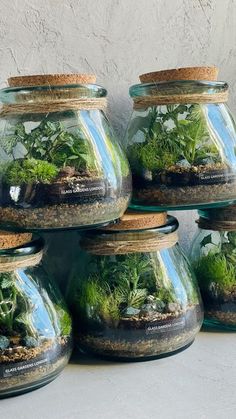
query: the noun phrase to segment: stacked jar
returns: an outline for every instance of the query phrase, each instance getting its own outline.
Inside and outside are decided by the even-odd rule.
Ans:
[[[193,265],[199,284],[205,308],[205,325],[207,326],[224,328],[232,330],[236,330],[236,206],[231,206],[226,208],[199,211],[200,215],[198,222],[199,229],[193,242],[191,253],[191,257]]]
[[[231,210],[219,208],[226,208],[236,200],[236,139],[235,122],[226,104],[228,97],[228,83],[217,81],[218,68],[214,67],[194,67],[148,73],[140,76],[141,83],[130,88],[130,94],[134,103],[134,111],[126,133],[126,142],[127,152],[133,176],[133,193],[130,207],[135,210],[158,211],[197,209],[201,210],[201,217],[199,222],[200,232],[195,240],[192,256],[195,270],[201,289],[206,312],[205,317],[208,322],[234,326],[234,289],[236,285],[236,276],[234,268],[234,237],[235,225]],[[232,219],[224,218],[228,210]],[[221,217],[220,226],[217,217]]]
[[[208,68],[200,67],[164,71],[145,74],[139,77],[143,83],[130,87],[130,94],[134,102],[134,112],[126,133],[127,152],[133,175],[133,187],[132,208],[158,211],[174,209],[178,210],[220,206],[231,203],[236,197],[236,135],[234,121],[225,103],[228,98],[228,83],[216,81],[217,71],[216,67]]]
[[[128,206],[131,190],[131,177],[128,161],[120,145],[116,140],[105,114],[107,93],[104,88],[95,84],[96,76],[83,74],[67,75],[52,75],[15,77],[8,79],[9,87],[0,91],[0,100],[2,104],[0,115],[1,182],[0,187],[0,224],[3,231],[3,247],[0,246],[0,338],[0,397],[17,394],[34,389],[49,382],[56,377],[69,360],[71,349],[71,320],[62,298],[50,280],[50,275],[42,267],[41,262],[44,244],[42,238],[33,236],[28,232],[54,232],[60,230],[92,228],[99,227],[112,223],[121,217]],[[5,233],[10,229],[15,233]],[[25,243],[18,242],[23,237]],[[11,242],[5,241],[10,236]]]
[[[83,253],[78,248],[78,254],[73,267],[67,296],[74,320],[74,329],[76,342],[79,348],[87,352],[104,357],[121,360],[140,360],[149,359],[171,355],[188,347],[193,341],[202,324],[202,312],[201,301],[194,275],[187,260],[177,242],[178,238],[177,233],[178,223],[176,219],[164,213],[155,213],[127,212],[122,218],[118,224],[85,233],[82,237],[80,243]]]

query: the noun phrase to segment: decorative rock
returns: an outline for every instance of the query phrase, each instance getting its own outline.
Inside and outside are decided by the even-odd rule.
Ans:
[[[155,311],[159,312],[163,312],[163,311],[165,307],[165,303],[160,299],[155,299],[155,301],[153,305],[153,306],[155,310]]]
[[[183,159],[179,161],[176,163],[176,166],[187,168],[190,168],[191,166],[191,164],[185,159]]]
[[[123,317],[133,317],[139,315],[140,311],[140,310],[133,307],[130,307],[126,308],[123,315],[125,316]]]
[[[7,349],[10,343],[10,340],[5,336],[1,335],[0,338],[0,350],[4,350]]]
[[[25,336],[27,337],[23,338],[21,342],[23,346],[25,346],[29,348],[34,348],[38,346],[39,344],[37,339],[33,337],[29,336]]]
[[[173,313],[179,310],[179,308],[180,308],[178,303],[175,303],[171,302],[173,303],[168,303],[166,306],[166,307],[165,311],[168,312]]]
[[[154,313],[155,311],[155,305],[154,305],[155,303],[151,304],[144,304],[141,309],[139,314],[140,316],[144,316],[144,317]]]

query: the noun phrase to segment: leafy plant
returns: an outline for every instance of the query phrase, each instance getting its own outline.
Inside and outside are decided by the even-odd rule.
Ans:
[[[108,324],[116,325],[126,308],[130,307],[140,309],[145,302],[149,292],[152,292],[156,287],[155,279],[152,274],[152,264],[149,257],[139,253],[134,254],[120,255],[113,260],[108,256],[97,257],[94,268],[95,272],[90,274],[89,278],[83,279],[80,284],[75,300],[75,304],[77,308],[82,316],[99,317]]]
[[[91,146],[81,135],[77,135],[67,131],[61,122],[51,122],[44,118],[37,127],[28,132],[27,132],[24,123],[19,123],[16,127],[12,136],[1,138],[1,146],[6,153],[14,159],[15,159],[15,149],[18,144],[22,144],[25,149],[24,159],[34,159],[50,163],[60,168],[67,166],[74,166],[78,171],[91,170],[95,170],[95,164],[92,151]]]
[[[23,330],[24,334],[33,337],[37,337],[37,332],[33,324],[32,319],[31,312],[32,314],[32,308],[30,304],[23,296],[17,286],[15,276],[13,273],[9,272],[10,273],[1,273],[0,276],[0,330],[3,330],[9,337],[13,333],[21,332]]]
[[[58,175],[59,169],[53,164],[46,161],[36,160],[32,158],[31,159],[21,160],[15,160],[7,164],[5,169],[4,178],[6,182],[11,185],[17,185],[42,182],[40,183],[50,183]]]
[[[157,107],[152,107],[146,117],[138,117],[134,119],[129,128],[128,133],[128,138],[133,138],[139,132],[145,136],[142,142],[134,142],[127,147],[128,155],[131,166],[135,172],[139,171],[142,167],[151,171],[167,169],[184,159],[190,165],[199,165],[205,159],[210,158],[213,163],[220,161],[219,153],[216,146],[209,141],[209,135],[202,109],[200,105],[166,105],[166,112],[159,111]],[[183,113],[186,118],[180,117]]]

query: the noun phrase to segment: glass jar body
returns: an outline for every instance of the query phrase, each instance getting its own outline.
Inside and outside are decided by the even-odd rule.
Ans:
[[[70,357],[72,348],[71,325],[71,320],[62,297],[58,290],[48,277],[43,268],[39,265],[0,273],[0,398],[12,396],[33,390],[50,382],[59,374],[68,362]],[[2,258],[0,257],[0,270]],[[10,264],[13,258],[11,256]]]
[[[192,343],[201,326],[202,318],[202,310],[197,286],[190,268],[177,243],[176,245],[170,248],[149,252],[137,252],[115,255],[92,255],[87,252],[83,257],[82,268],[80,259],[74,267],[67,294],[68,301],[74,317],[75,333],[76,342],[79,348],[95,355],[123,360],[141,360],[170,355],[185,348]],[[108,236],[108,241],[122,240],[120,234],[113,234]],[[148,239],[149,233],[141,233],[135,232],[135,241],[144,235]],[[122,239],[131,240],[133,233],[122,233]]]
[[[146,106],[142,109],[134,110],[132,118],[128,127],[126,136],[127,152],[133,175],[133,195],[132,204],[133,208],[156,210],[190,208],[201,208],[227,204],[233,201],[236,197],[236,157],[235,153],[236,139],[235,123],[225,103],[188,103],[186,97],[186,103],[165,104],[165,96],[175,95],[184,96],[198,93],[211,95],[225,91],[226,87],[224,83],[217,83],[182,81],[142,85],[137,85],[130,89],[131,95],[134,99],[139,95],[145,99],[145,95],[155,96],[155,92],[162,93],[163,104]]]
[[[213,230],[199,229],[194,239],[191,251],[191,258],[200,289],[204,306],[204,323],[209,326],[214,326],[222,328],[226,328],[236,330],[236,239],[236,231],[219,230],[221,231]]]
[[[119,144],[115,138],[109,123],[103,112],[97,109],[74,109],[72,104],[84,95],[105,95],[104,89],[92,86],[84,87],[80,86],[68,86],[64,88],[58,87],[54,90],[44,88],[8,89],[2,91],[2,100],[5,101],[0,119],[1,181],[0,204],[0,213],[1,223],[5,228],[35,230],[43,229],[86,228],[105,224],[118,218],[123,214],[128,205],[131,188],[131,181],[129,168],[127,160]],[[59,98],[68,107],[64,110],[59,108],[54,103]],[[23,111],[19,112],[19,105],[23,106]],[[41,110],[42,102],[45,107],[45,111]],[[68,108],[71,100],[72,109]],[[18,107],[16,112],[12,105]]]

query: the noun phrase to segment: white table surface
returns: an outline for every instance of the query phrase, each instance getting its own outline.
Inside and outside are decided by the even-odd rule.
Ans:
[[[0,400],[0,419],[132,419],[236,419],[236,333],[201,332],[191,347],[175,356],[153,361],[133,363],[113,363],[85,357],[73,358],[62,374],[53,382],[46,386],[33,392],[16,397]]]

